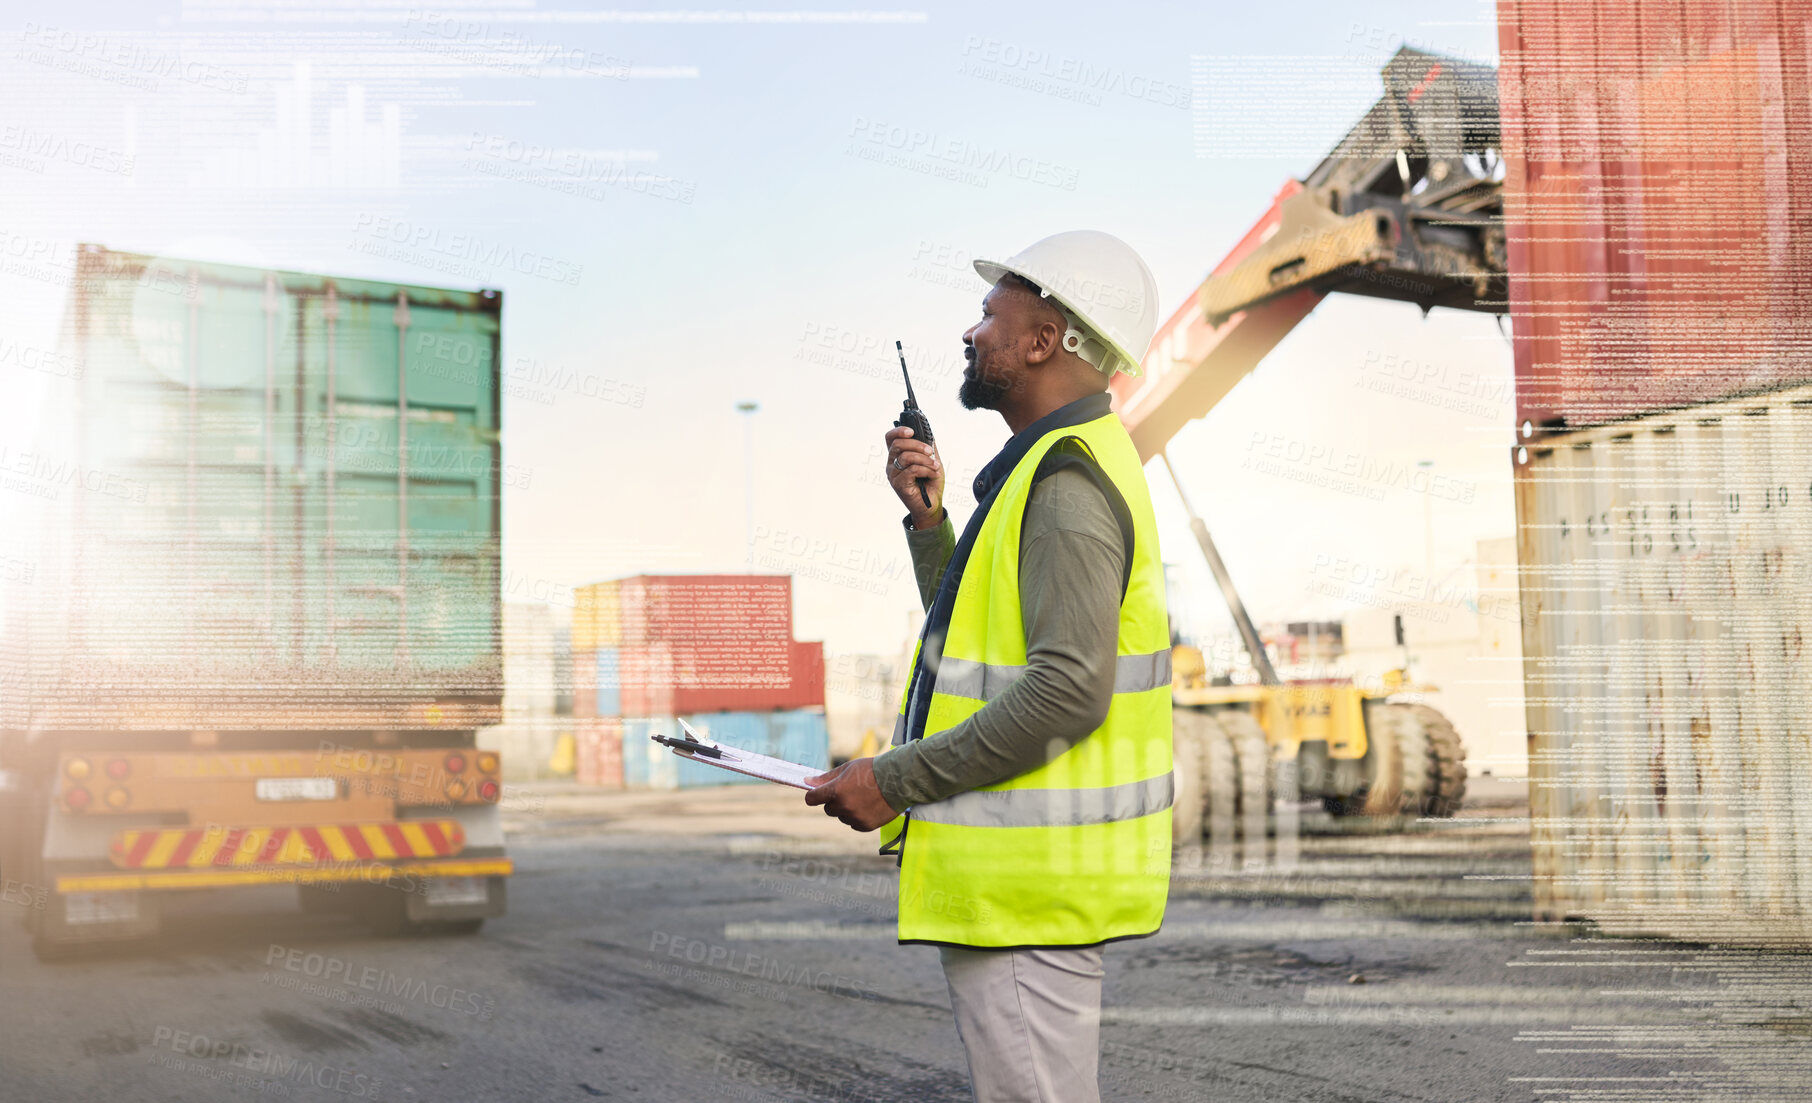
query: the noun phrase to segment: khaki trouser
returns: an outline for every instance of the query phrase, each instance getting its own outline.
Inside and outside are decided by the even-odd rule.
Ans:
[[[1101,984],[1103,974],[1101,945],[1074,949],[984,950],[939,947],[958,1030],[966,1051],[976,1103],[1100,1103],[1097,1079]]]

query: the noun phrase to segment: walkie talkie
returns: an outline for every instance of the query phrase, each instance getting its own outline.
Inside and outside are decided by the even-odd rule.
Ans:
[[[914,438],[929,445],[935,441],[929,421],[917,404],[904,357],[902,343],[896,339],[896,348],[898,352],[907,391],[907,395],[900,417],[893,423],[897,427],[906,427],[912,430]],[[927,488],[929,479],[921,477],[916,482],[926,509],[932,509]]]

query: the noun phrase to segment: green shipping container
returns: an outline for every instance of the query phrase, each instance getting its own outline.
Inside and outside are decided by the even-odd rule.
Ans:
[[[83,368],[38,420],[44,431],[32,455],[5,455],[0,471],[25,488],[38,571],[7,603],[11,667],[7,725],[37,729],[466,729],[497,722],[501,695],[499,497],[509,475],[500,458],[499,359],[501,296],[142,256],[83,246],[63,328],[62,347]]]

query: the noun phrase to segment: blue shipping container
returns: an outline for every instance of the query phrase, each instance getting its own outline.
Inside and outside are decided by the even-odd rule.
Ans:
[[[622,752],[625,788],[644,788],[669,789],[677,787],[677,767],[681,764],[679,758],[668,748],[653,741],[653,734],[672,735],[680,734],[681,730],[673,716],[645,718],[624,718],[622,725]]]
[[[822,769],[829,769],[828,731],[823,710],[812,708],[769,712],[731,712],[688,715],[684,718],[694,729],[720,743]],[[628,718],[623,721],[624,782],[629,788],[688,788],[734,784],[772,784],[682,758],[651,738],[652,734],[679,735],[682,731],[675,717]]]
[[[608,717],[621,715],[621,706],[620,654],[617,648],[599,648],[596,654],[596,715]]]

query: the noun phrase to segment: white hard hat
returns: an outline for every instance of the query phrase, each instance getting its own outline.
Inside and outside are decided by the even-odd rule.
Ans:
[[[1158,324],[1157,286],[1151,271],[1135,251],[1120,239],[1101,231],[1081,230],[1056,233],[1035,243],[1006,261],[974,260],[974,269],[991,284],[1010,272],[1034,283],[1044,295],[1059,304],[1070,324],[1064,336],[1064,347],[1110,376],[1117,370],[1136,375]]]

